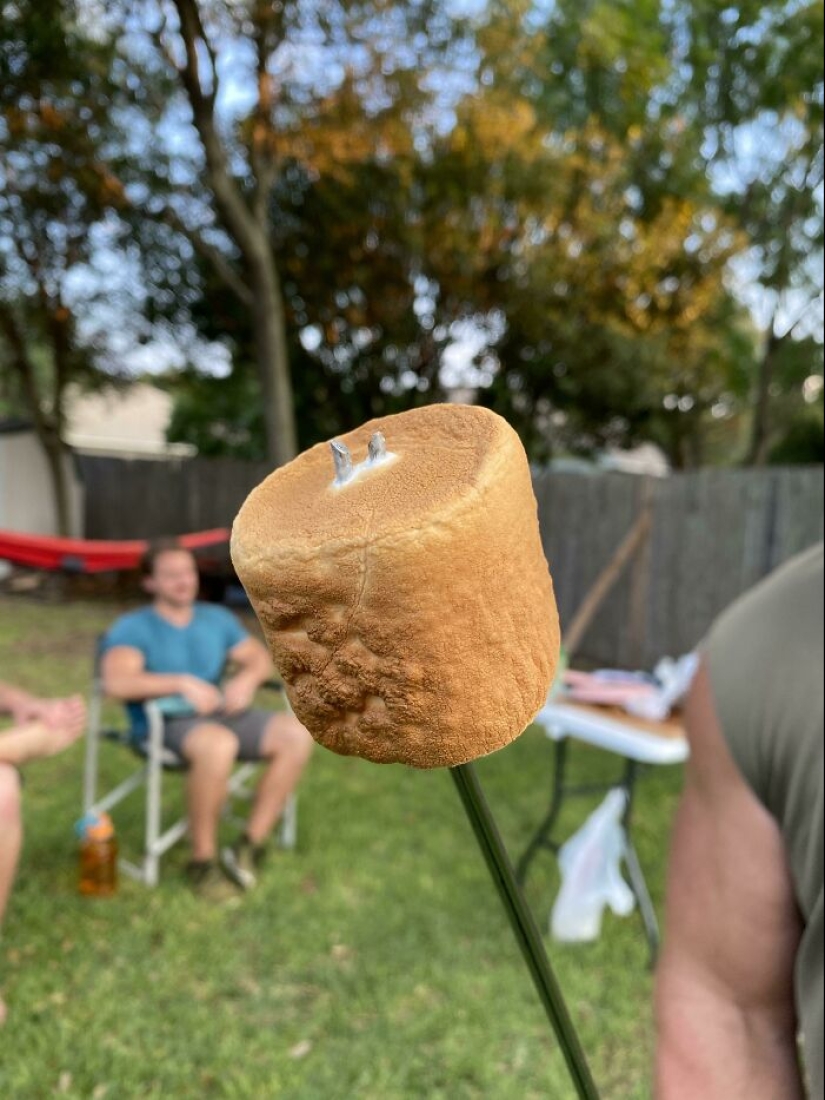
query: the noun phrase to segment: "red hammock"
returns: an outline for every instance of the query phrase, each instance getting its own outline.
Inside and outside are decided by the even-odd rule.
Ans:
[[[101,541],[38,536],[0,530],[0,559],[21,565],[45,570],[90,573],[136,569],[149,545],[148,540],[114,541]],[[179,536],[175,540],[184,548],[194,550],[229,542],[230,532],[227,528]]]

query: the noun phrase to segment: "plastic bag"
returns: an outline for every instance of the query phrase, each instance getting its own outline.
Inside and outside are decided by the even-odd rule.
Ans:
[[[622,877],[620,869],[626,842],[622,819],[626,804],[626,792],[617,788],[610,791],[599,807],[592,813],[584,824],[560,849],[558,859],[562,877],[562,884],[551,913],[550,930],[555,939],[565,942],[584,942],[598,939],[603,913],[606,904],[618,916],[628,915],[635,907],[634,895]]]
[[[666,657],[659,661],[654,670],[654,675],[659,685],[658,691],[652,695],[629,700],[625,704],[625,709],[634,716],[653,721],[662,721],[666,719],[673,708],[681,702],[689,690],[699,663],[699,655],[695,652],[691,652],[676,660]]]

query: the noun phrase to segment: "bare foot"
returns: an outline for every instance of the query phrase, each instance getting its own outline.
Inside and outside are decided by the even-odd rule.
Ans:
[[[6,1021],[8,1013],[7,1007],[3,999],[0,995],[0,1026],[1,1028]]]

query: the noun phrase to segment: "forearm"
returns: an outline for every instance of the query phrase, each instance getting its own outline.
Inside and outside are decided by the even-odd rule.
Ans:
[[[122,701],[153,699],[185,692],[187,681],[192,678],[184,674],[168,673],[156,673],[141,671],[121,672],[114,670],[104,675],[104,690],[109,697]]]
[[[665,955],[657,978],[656,1007],[658,1038],[656,1060],[656,1100],[693,1100],[700,1096],[705,1100],[803,1100],[804,1094],[797,1055],[795,1019],[792,1006],[768,1005],[747,1007],[730,998],[723,988],[703,983],[692,973],[670,963]]]
[[[43,723],[37,721],[15,726],[0,733],[0,763],[21,766],[45,754],[47,734]]]
[[[266,682],[273,674],[274,668],[271,660],[267,654],[256,654],[254,657],[238,664],[229,680],[236,680],[245,681],[256,689]]]

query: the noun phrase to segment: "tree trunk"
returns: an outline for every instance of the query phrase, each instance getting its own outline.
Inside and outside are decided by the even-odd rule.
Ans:
[[[69,488],[66,475],[66,466],[65,461],[68,451],[61,439],[55,434],[49,434],[45,436],[41,435],[40,440],[46,457],[52,488],[57,522],[58,534],[64,537],[71,535],[70,522],[71,518],[70,513]]]
[[[185,57],[181,65],[172,62],[184,87],[204,153],[209,183],[214,196],[216,213],[244,258],[251,303],[223,262],[217,272],[252,312],[255,351],[263,399],[267,457],[276,467],[285,464],[297,454],[297,433],[286,336],[285,313],[278,271],[270,240],[269,197],[278,172],[271,144],[275,136],[271,124],[273,83],[266,67],[274,24],[267,4],[251,15],[258,63],[259,101],[255,112],[257,133],[249,151],[249,170],[254,187],[251,200],[230,167],[230,159],[215,118],[215,106],[220,80],[216,55],[203,22],[198,0],[174,0]]]
[[[773,322],[758,369],[756,393],[754,403],[750,443],[744,463],[748,466],[764,465],[766,461],[770,436],[769,428],[770,390],[773,378],[776,354],[781,344],[781,338],[776,334]]]
[[[63,393],[56,381],[55,411],[53,420],[44,413],[38,388],[36,373],[28,351],[22,331],[10,309],[0,307],[0,325],[8,343],[10,351],[10,364],[20,382],[22,397],[34,427],[36,435],[45,455],[52,485],[58,534],[66,537],[70,532],[69,498],[64,459],[68,452],[62,437],[62,407]]]
[[[263,401],[267,459],[276,467],[286,464],[297,454],[298,445],[293,393],[287,344],[285,312],[279,279],[272,256],[262,253],[251,266],[250,279],[254,298],[252,307],[256,357]]]

